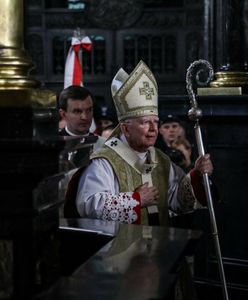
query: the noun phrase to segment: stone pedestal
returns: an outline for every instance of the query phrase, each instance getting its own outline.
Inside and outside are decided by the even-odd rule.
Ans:
[[[1,184],[0,193],[1,200],[0,205],[0,249],[1,255],[0,284],[2,293],[0,299],[25,297],[25,299],[31,299],[36,293],[52,284],[58,278],[60,269],[59,264],[59,244],[56,238],[59,218],[59,207],[61,204],[58,197],[58,182],[56,178],[50,177],[58,172],[58,159],[63,143],[55,140],[41,141],[29,139],[17,139],[13,140],[0,140],[0,154],[2,158],[0,165],[0,180]]]
[[[0,126],[1,130],[0,139],[0,245],[0,299],[30,299],[57,279],[59,272],[58,240],[56,239],[59,217],[59,203],[57,183],[57,179],[52,176],[59,171],[59,154],[65,144],[57,136],[57,128],[58,120],[56,108],[56,96],[53,92],[34,89],[40,84],[37,80],[29,77],[29,72],[33,64],[23,45],[23,0],[2,0],[0,4],[0,30],[1,40],[0,63]]]
[[[220,65],[215,75],[215,80],[209,84],[213,87],[234,87],[241,86],[243,90],[243,93],[247,93],[248,82],[247,51],[247,30],[246,26],[247,12],[248,7],[245,0],[221,0],[212,7],[212,14],[215,15],[215,31],[213,34],[216,39],[216,61],[220,60]]]
[[[26,299],[31,299],[39,292],[46,288],[58,278],[60,270],[59,261],[59,243],[56,237],[58,228],[60,202],[58,195],[58,178],[53,176],[59,171],[59,155],[64,146],[64,141],[57,136],[57,126],[58,122],[57,113],[54,103],[52,93],[26,89],[28,90],[0,91],[1,98],[0,105],[0,123],[1,127],[0,144],[0,229],[0,299],[13,299],[22,297]],[[46,106],[42,103],[41,98],[46,99]]]

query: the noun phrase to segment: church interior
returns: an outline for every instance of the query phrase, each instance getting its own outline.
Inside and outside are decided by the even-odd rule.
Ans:
[[[12,0],[0,0],[0,119],[2,130],[0,141],[1,158],[0,163],[1,184],[0,217],[0,300],[5,300],[21,298],[43,300],[62,299],[66,300],[89,299],[159,299],[170,300],[183,299],[174,294],[174,290],[179,270],[185,257],[191,262],[194,287],[198,299],[248,300],[248,244],[247,240],[248,198],[248,94],[248,21],[248,2],[242,0]],[[73,37],[85,37],[89,37],[92,43],[92,49],[83,49],[79,52],[83,84],[93,92],[96,104],[112,107],[111,82],[118,69],[122,67],[129,74],[141,59],[150,67],[157,81],[159,94],[158,100],[159,114],[174,114],[183,121],[195,153],[200,150],[210,153],[214,166],[212,177],[218,187],[220,202],[214,207],[176,218],[171,228],[131,225],[80,218],[65,218],[61,213],[63,198],[59,184],[65,173],[65,158],[74,146],[57,135],[59,118],[57,106],[58,96],[64,86],[65,62]],[[196,67],[192,73],[192,84],[189,88],[190,65]],[[92,147],[93,139],[85,140],[85,148]],[[191,108],[201,115],[190,117]],[[198,125],[201,130],[201,137],[197,136]],[[213,74],[209,78],[209,64]],[[203,145],[198,144],[202,137]]]

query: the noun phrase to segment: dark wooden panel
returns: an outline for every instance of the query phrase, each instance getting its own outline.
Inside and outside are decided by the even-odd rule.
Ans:
[[[248,165],[248,96],[205,96],[203,97],[198,97],[198,104],[203,112],[203,116],[200,122],[205,150],[210,153],[214,166],[214,171],[212,178],[218,186],[221,202],[215,209],[216,219],[218,227],[219,238],[228,287],[230,293],[231,299],[247,299],[248,292],[248,242],[247,238],[248,230],[247,224],[248,214],[247,194],[248,192],[248,175],[247,171]],[[195,262],[195,274],[199,287],[200,299],[222,299],[220,280],[215,248],[213,242],[207,211],[198,213],[206,215],[196,216],[192,217],[194,221],[186,219],[177,221],[177,226],[195,226],[204,230],[207,234],[207,239],[202,241],[201,247],[197,254]],[[171,113],[179,116],[184,120],[190,137],[195,146],[194,129],[194,123],[188,120],[187,113],[190,107],[188,96],[160,96],[160,113]],[[196,145],[194,149],[197,154]]]

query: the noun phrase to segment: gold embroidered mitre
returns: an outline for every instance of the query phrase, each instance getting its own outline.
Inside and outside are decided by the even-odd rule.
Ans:
[[[121,67],[117,73],[112,81],[111,88],[112,95],[115,105],[119,121],[129,118],[142,116],[149,115],[158,115],[158,92],[157,83],[155,78],[151,71],[145,63],[141,60],[129,76]]]

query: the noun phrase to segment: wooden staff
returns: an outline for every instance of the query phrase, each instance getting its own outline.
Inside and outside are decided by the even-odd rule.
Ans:
[[[188,113],[188,118],[196,123],[194,127],[197,145],[199,155],[205,155],[205,153],[202,138],[201,129],[199,124],[199,120],[202,116],[202,110],[198,106],[192,84],[193,75],[194,77],[199,80],[199,76],[203,69],[201,69],[196,73],[196,67],[202,66],[208,69],[209,75],[206,84],[208,84],[213,77],[213,69],[211,65],[208,61],[200,59],[202,60],[195,61],[191,64],[187,70],[186,79],[186,86],[187,90],[190,100],[191,107]],[[208,207],[212,229],[212,234],[214,239],[215,245],[218,261],[219,270],[221,279],[224,298],[225,300],[229,300],[227,289],[224,270],[219,241],[218,235],[218,231],[215,216],[209,180],[208,174],[204,172],[203,177],[204,186],[208,205]]]

